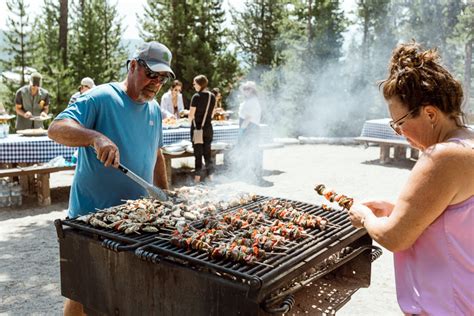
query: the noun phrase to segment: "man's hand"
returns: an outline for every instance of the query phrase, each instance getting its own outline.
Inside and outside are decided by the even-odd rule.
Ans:
[[[110,139],[105,136],[101,134],[96,137],[93,142],[93,146],[95,150],[97,155],[97,159],[98,159],[103,163],[105,167],[114,166],[112,167],[118,168],[120,161],[119,149]]]
[[[29,111],[28,111],[24,113],[24,118],[28,119],[32,117],[32,113]]]

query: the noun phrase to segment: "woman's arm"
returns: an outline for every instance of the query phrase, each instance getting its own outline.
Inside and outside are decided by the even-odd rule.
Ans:
[[[188,116],[189,121],[190,121],[194,120],[196,111],[196,107],[191,106],[190,109]]]
[[[160,105],[165,111],[170,112],[171,109],[172,111],[171,98],[169,96],[168,92],[167,92],[162,96],[161,100],[161,104]]]
[[[458,155],[446,146],[437,145],[421,157],[413,169],[407,183],[401,193],[392,211],[388,217],[378,217],[367,207],[359,205],[354,205],[349,212],[351,218],[356,225],[363,225],[373,239],[386,248],[392,251],[400,251],[406,249],[412,245],[429,225],[441,214],[451,202],[458,191],[461,184],[460,178],[463,174],[458,165],[459,159],[454,158]]]
[[[190,102],[190,108],[188,116],[189,121],[192,122],[195,118],[196,111],[196,107],[194,103],[195,97],[197,95],[193,95],[193,96]]]

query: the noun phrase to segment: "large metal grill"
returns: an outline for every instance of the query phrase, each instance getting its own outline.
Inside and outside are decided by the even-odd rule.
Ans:
[[[288,311],[294,303],[293,295],[310,283],[314,283],[332,272],[356,281],[356,286],[346,293],[350,296],[357,288],[369,286],[370,280],[370,262],[379,255],[379,251],[372,252],[371,240],[363,229],[357,229],[352,226],[346,212],[325,210],[320,206],[283,199],[278,201],[291,202],[299,209],[307,213],[327,218],[332,226],[325,229],[304,229],[308,237],[287,244],[285,249],[267,257],[261,264],[246,264],[220,259],[214,259],[207,254],[193,249],[178,248],[170,243],[171,231],[166,229],[154,234],[149,233],[126,235],[113,230],[95,228],[73,218],[56,222],[60,244],[66,245],[67,236],[71,237],[80,234],[82,242],[99,244],[117,254],[117,259],[112,259],[114,265],[121,266],[121,257],[136,258],[123,266],[126,271],[130,271],[130,265],[158,265],[160,273],[171,274],[175,280],[171,282],[158,277],[163,283],[163,287],[169,290],[172,285],[178,286],[182,291],[177,291],[174,298],[150,298],[150,292],[144,295],[149,296],[148,307],[140,310],[145,313],[171,315],[176,315],[192,311],[192,315],[220,315],[224,313],[234,315],[266,315],[266,313],[282,313]],[[106,279],[100,276],[94,277],[100,284],[89,284],[81,285],[79,279],[70,275],[78,271],[70,264],[61,264],[62,291],[65,296],[82,302],[92,313],[96,311],[109,312],[111,307],[104,305],[104,298],[97,300],[97,293],[92,293],[86,287],[102,288],[103,293],[112,288],[120,290],[114,276]],[[185,309],[178,303],[185,301],[183,288],[196,286],[196,282],[204,284],[199,291],[210,299],[195,298]],[[257,212],[261,211],[259,205],[271,198],[260,196],[255,202],[221,211],[222,214],[234,214],[240,207]],[[109,302],[117,309],[126,314],[128,309],[116,299],[108,298]],[[89,277],[93,269],[98,275],[110,266],[110,262],[105,262],[95,271],[90,265],[86,270]],[[100,261],[98,257],[102,257],[109,261],[112,255],[98,252],[89,253],[91,259]],[[83,254],[72,256],[69,260],[77,260],[76,265],[83,266],[88,255]],[[64,247],[60,247],[62,259],[73,254]],[[187,280],[182,280],[173,270],[183,266],[185,270],[178,269],[181,275],[188,275]],[[123,288],[113,295],[124,297],[124,292],[132,290]],[[202,223],[196,222],[191,225],[197,229],[202,228]],[[165,304],[177,304],[170,310],[164,308]],[[228,292],[229,298],[222,298],[217,294]],[[178,279],[189,284],[176,284]],[[74,239],[67,246],[74,248]],[[74,229],[63,229],[65,225]],[[132,289],[135,282],[129,282]],[[165,263],[168,268],[161,270]],[[212,307],[213,303],[220,307]],[[217,287],[219,293],[215,293]],[[126,275],[121,277],[130,278]]]

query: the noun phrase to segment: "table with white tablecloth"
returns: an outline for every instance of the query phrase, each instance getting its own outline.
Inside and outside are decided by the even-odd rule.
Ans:
[[[406,152],[407,148],[410,149],[410,153],[409,157],[413,159],[417,159],[419,154],[418,150],[410,146],[405,137],[399,135],[394,132],[389,123],[391,119],[389,118],[385,118],[381,119],[367,120],[364,124],[360,136],[355,138],[356,141],[367,144],[372,143],[380,146],[380,162],[385,163],[391,161],[390,152],[391,148],[393,148],[393,159],[397,160],[406,159]]]

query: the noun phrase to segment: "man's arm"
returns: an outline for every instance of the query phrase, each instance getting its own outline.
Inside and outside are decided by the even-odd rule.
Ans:
[[[158,149],[156,163],[155,163],[153,180],[155,185],[163,189],[168,189],[168,183],[166,173],[166,169],[164,157],[162,153],[161,149]]]
[[[64,145],[71,147],[82,147],[93,146],[97,154],[97,158],[107,167],[111,165],[117,168],[120,162],[120,159],[118,147],[107,137],[101,133],[84,127],[77,122],[71,119],[62,119],[53,121],[48,130],[48,136],[53,140]]]
[[[17,104],[16,103],[15,108],[17,115],[18,115],[25,118],[30,118],[32,116],[31,112],[25,112],[22,105],[21,104]]]
[[[47,115],[49,111],[50,99],[49,94],[47,94],[44,100],[39,101],[44,103],[41,105],[41,110],[42,110],[41,114],[43,115]]]

